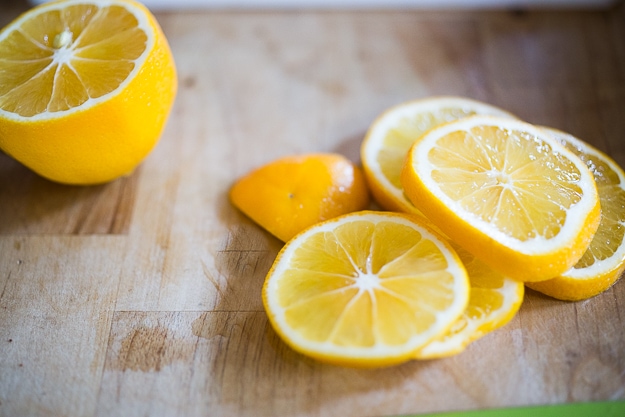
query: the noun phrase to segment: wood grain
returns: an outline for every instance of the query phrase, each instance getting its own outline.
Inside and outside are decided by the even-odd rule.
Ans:
[[[70,186],[51,182],[37,175],[5,154],[0,153],[0,199],[3,203],[0,233],[15,235],[23,234],[76,235],[109,234],[124,234],[128,232],[135,198],[134,194],[138,175],[122,178],[104,185],[89,187]]]
[[[447,94],[467,96],[501,106],[528,121],[569,131],[612,155],[619,164],[625,164],[625,8],[623,4],[606,11],[280,11],[229,11],[162,13],[157,16],[171,44],[179,71],[180,89],[171,119],[158,146],[133,175],[98,187],[67,187],[40,178],[7,156],[0,153],[0,416],[278,416],[382,416],[553,403],[625,399],[625,281],[621,280],[604,294],[579,303],[561,302],[529,290],[520,312],[507,326],[471,345],[464,353],[448,359],[414,362],[386,369],[364,370],[329,366],[301,356],[284,345],[269,326],[260,300],[261,285],[282,244],[230,206],[227,191],[238,176],[281,155],[334,150],[359,163],[359,146],[371,121],[389,106],[425,96]],[[15,0],[0,4],[0,23],[6,24],[27,6]]]

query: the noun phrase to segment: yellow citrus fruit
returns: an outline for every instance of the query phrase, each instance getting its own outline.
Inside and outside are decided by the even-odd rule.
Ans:
[[[452,242],[452,246],[456,251],[467,271],[470,284],[470,297],[467,307],[462,315],[447,332],[429,343],[419,350],[415,356],[418,359],[430,359],[450,356],[461,352],[472,342],[505,325],[516,315],[524,298],[524,286],[522,282],[505,277],[482,262],[467,251]]]
[[[467,305],[469,290],[466,272],[458,256],[448,243],[414,216],[399,213],[364,211],[338,217],[307,229],[286,244],[279,254],[268,274],[263,289],[263,302],[271,324],[284,341],[296,351],[319,360],[342,365],[367,367],[393,365],[413,358],[415,351],[450,327],[462,313]]]
[[[423,215],[405,196],[400,179],[400,174],[403,163],[410,147],[420,136],[433,127],[461,118],[478,114],[486,114],[512,118],[512,115],[494,106],[467,98],[439,96],[403,103],[389,109],[383,113],[374,121],[369,129],[361,146],[361,158],[365,174],[372,193],[376,201],[386,210],[413,213],[421,216]]]
[[[574,153],[580,157],[592,171],[597,185],[601,208],[601,220],[596,233],[587,250],[579,261],[570,269],[558,277],[540,282],[526,284],[531,288],[558,299],[575,301],[592,297],[606,290],[619,279],[625,268],[625,174],[622,168],[610,157],[594,147],[571,135],[554,129],[548,131]]]
[[[519,120],[490,116],[471,116],[434,128],[421,137],[410,149],[402,174],[402,183],[409,200],[451,239],[493,268],[512,278],[523,281],[541,281],[560,275],[577,263],[586,250],[598,226],[600,218],[600,207],[597,189],[592,173],[581,160],[544,130]]]
[[[143,5],[131,0],[61,0],[37,6],[16,19],[0,32],[0,149],[42,176],[55,181],[72,184],[90,184],[106,182],[131,172],[146,156],[156,144],[168,117],[177,89],[175,64],[166,39],[154,17]]]
[[[254,170],[237,181],[230,190],[230,197],[232,204],[261,226],[279,239],[285,242],[304,229],[316,223],[344,214],[365,209],[369,204],[369,193],[362,171],[343,155],[331,154],[312,154],[283,157]]]

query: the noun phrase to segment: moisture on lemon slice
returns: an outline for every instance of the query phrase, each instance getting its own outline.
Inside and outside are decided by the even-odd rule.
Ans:
[[[621,276],[625,268],[625,172],[612,158],[589,144],[567,133],[553,129],[547,131],[551,134],[570,150],[581,158],[592,171],[598,190],[601,208],[601,220],[597,231],[588,248],[580,260],[570,269],[559,276],[552,279],[536,283],[527,283],[530,288],[559,299],[575,301],[590,298],[603,292],[612,286]]]
[[[401,177],[405,192],[416,207],[451,239],[493,268],[507,276],[522,281],[542,281],[560,275],[577,263],[586,250],[599,225],[600,207],[597,189],[592,173],[580,159],[545,131],[523,121],[492,116],[471,116],[434,128],[421,137],[410,149]]]

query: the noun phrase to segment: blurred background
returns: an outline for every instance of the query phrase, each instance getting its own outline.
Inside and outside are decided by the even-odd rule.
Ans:
[[[524,8],[583,7],[599,8],[611,6],[618,0],[142,0],[144,4],[153,10],[164,9],[199,8],[307,8],[312,7],[335,8],[434,8],[438,9],[445,8]],[[50,0],[29,0],[34,4],[42,3]]]

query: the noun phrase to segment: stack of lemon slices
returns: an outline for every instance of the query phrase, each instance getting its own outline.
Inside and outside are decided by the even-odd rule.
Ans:
[[[385,211],[362,211],[344,215],[310,226],[287,242],[267,275],[262,298],[271,324],[284,341],[297,351],[326,362],[352,366],[384,366],[412,359],[440,358],[461,352],[472,342],[511,321],[522,304],[525,286],[559,299],[580,301],[606,291],[624,271],[625,173],[611,158],[584,142],[565,133],[521,121],[506,111],[477,101],[456,97],[436,97],[400,105],[386,111],[372,124],[361,147],[363,169],[372,194]]]

